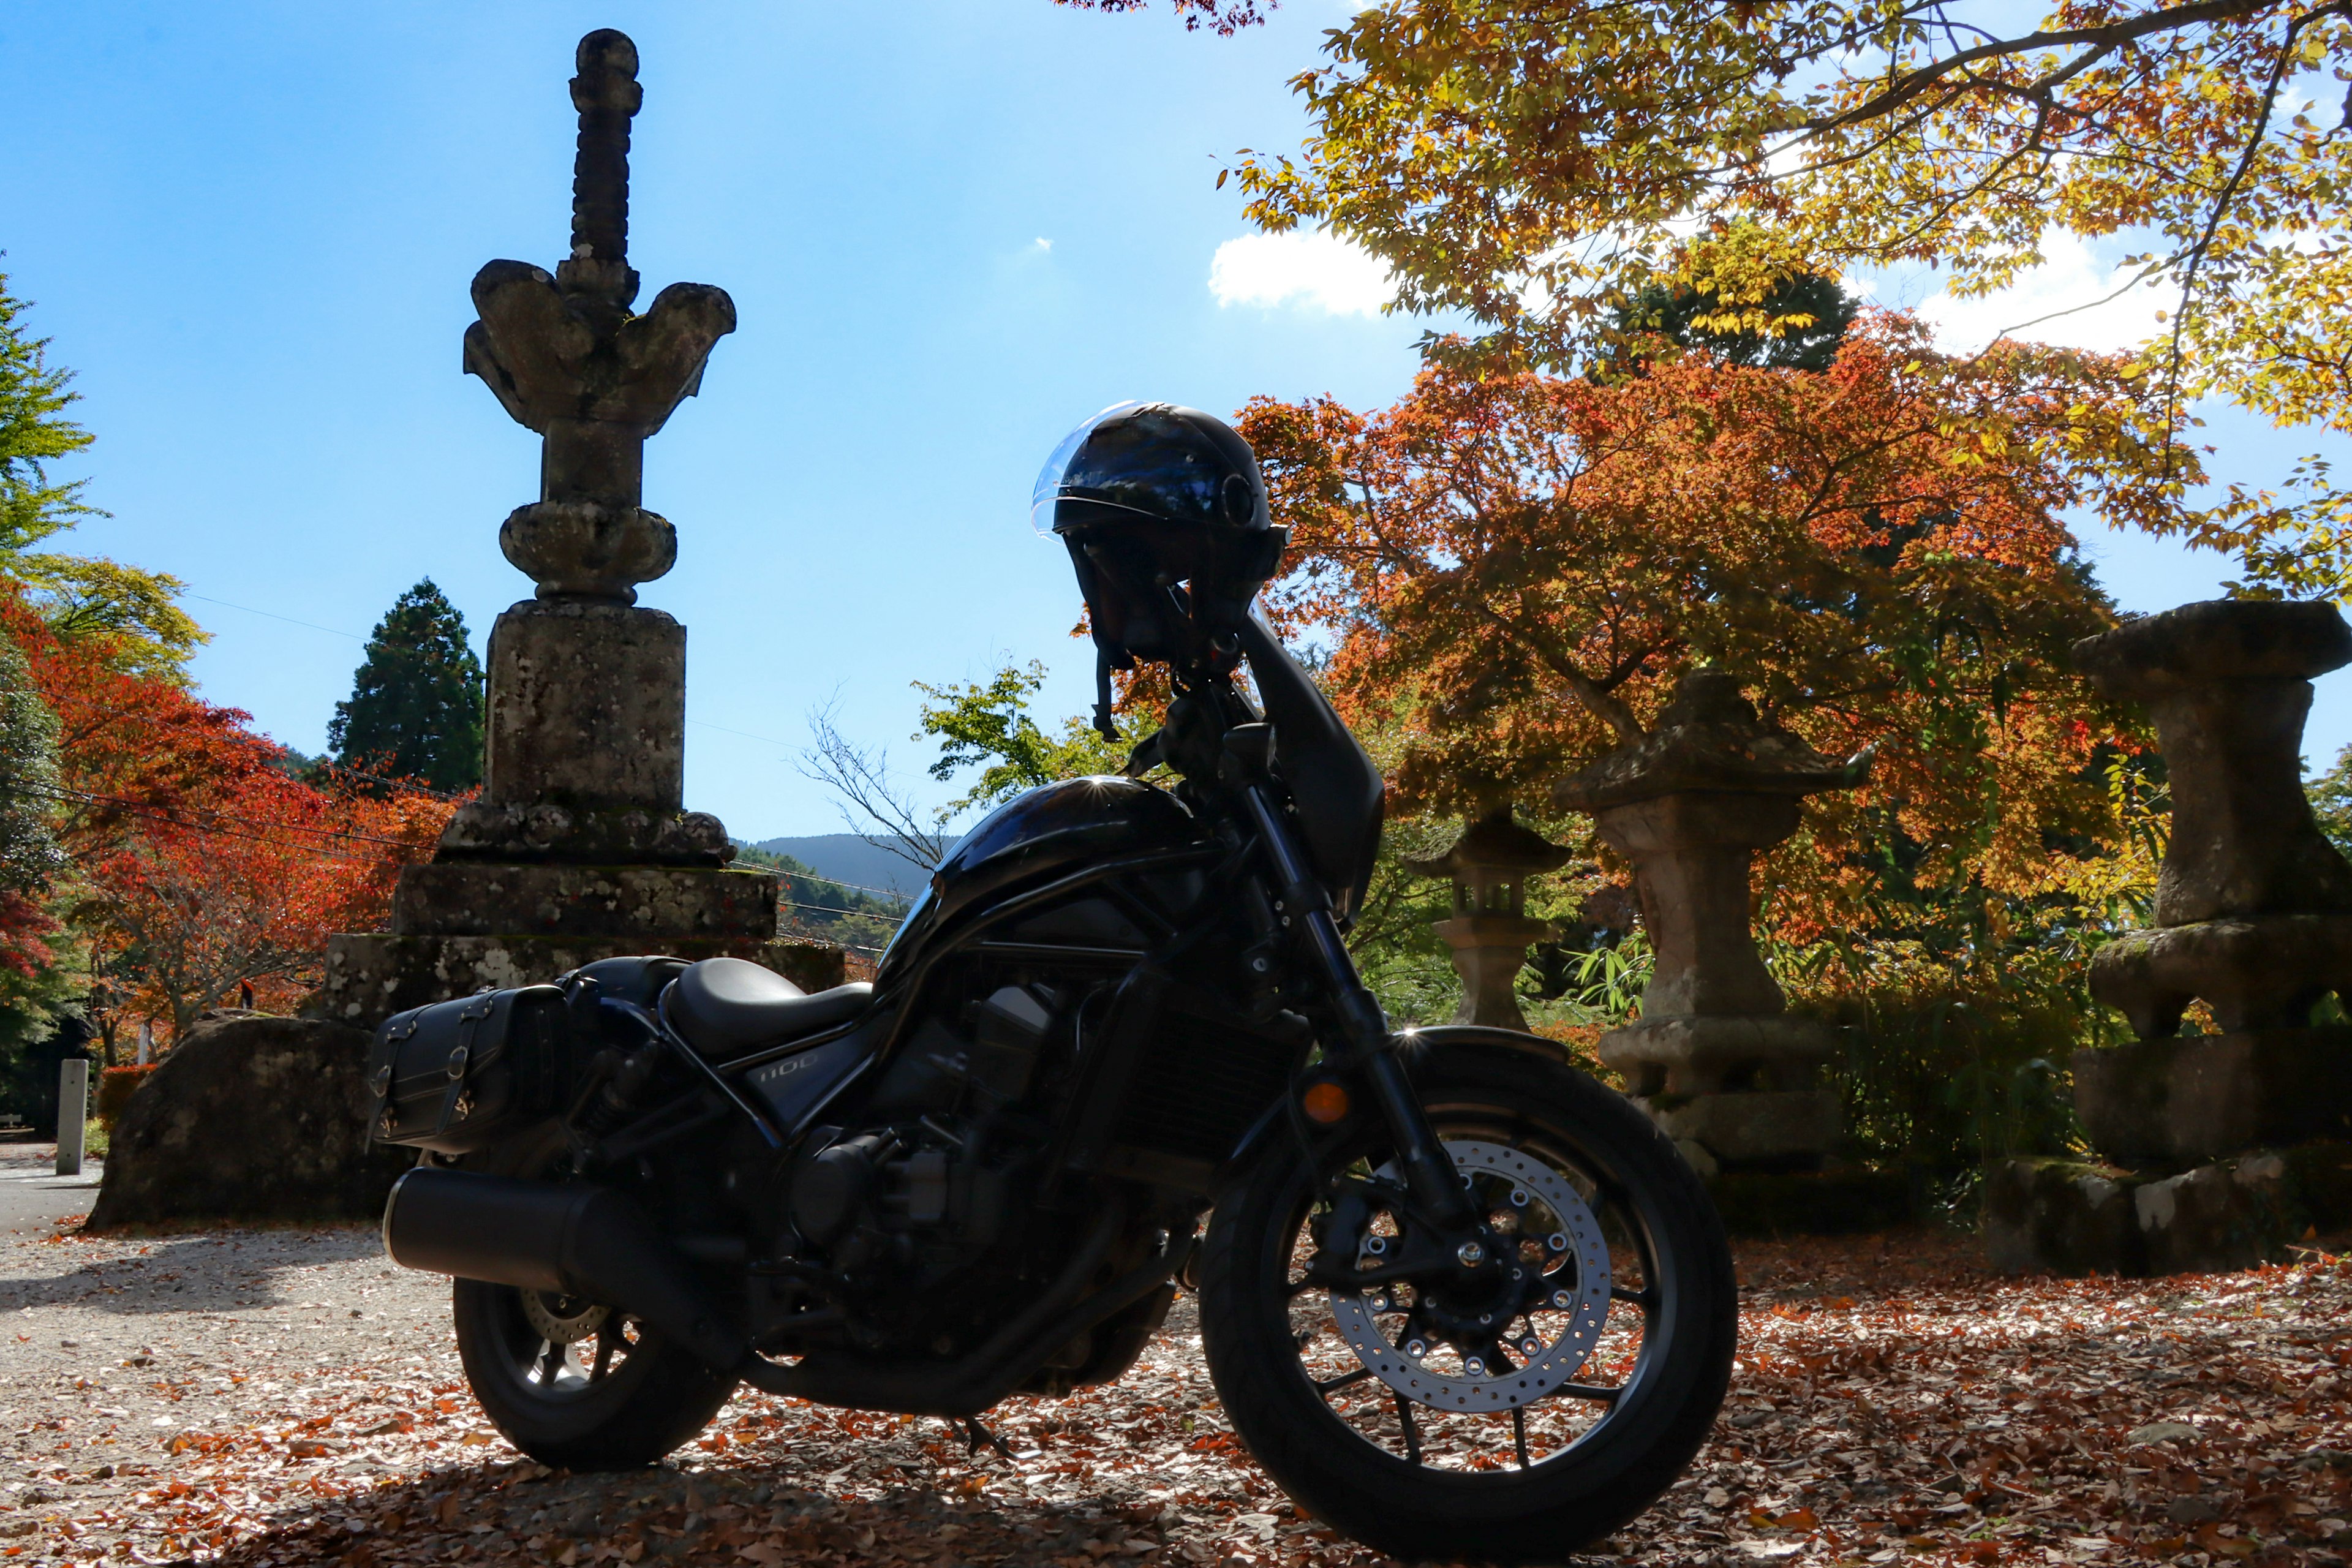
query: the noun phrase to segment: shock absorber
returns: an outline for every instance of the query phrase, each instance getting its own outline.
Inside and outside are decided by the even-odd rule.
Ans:
[[[615,1050],[605,1054],[611,1065],[572,1120],[575,1130],[585,1138],[596,1138],[611,1129],[629,1113],[656,1070],[661,1052],[658,1045],[650,1043],[633,1050]]]

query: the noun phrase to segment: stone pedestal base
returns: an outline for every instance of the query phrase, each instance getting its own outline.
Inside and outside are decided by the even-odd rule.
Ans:
[[[771,874],[709,868],[446,860],[404,867],[394,894],[391,932],[336,935],[329,942],[324,983],[302,1008],[306,1016],[371,1028],[397,1011],[476,992],[543,982],[589,962],[614,956],[662,953],[690,959],[733,955],[766,964],[811,992],[842,984],[845,956],[838,948],[778,939],[778,883]]]
[[[394,896],[392,928],[395,933],[458,936],[508,935],[630,938],[764,938],[777,931],[777,879],[767,873],[697,868],[439,861],[404,868]]]
[[[1550,929],[1547,922],[1508,913],[1485,912],[1462,914],[1435,924],[1432,928],[1451,948],[1453,963],[1465,985],[1454,1022],[1528,1031],[1528,1026],[1518,1004],[1515,984],[1531,943],[1548,937]]]
[[[2179,1166],[2235,1151],[2328,1139],[2352,1142],[2352,1028],[2270,1030],[2198,1037],[2153,1039],[2078,1051],[2072,1059],[2075,1107],[2094,1146],[2121,1163]]]
[[[845,953],[836,948],[808,942],[723,936],[546,937],[520,935],[425,936],[366,933],[337,935],[329,941],[324,983],[303,1005],[303,1015],[371,1029],[395,1012],[484,990],[542,983],[585,963],[610,957],[657,952],[691,960],[719,956],[741,957],[768,966],[811,993],[843,984]]]
[[[1808,1020],[1777,1013],[1742,1016],[1672,1016],[1652,1018],[1602,1034],[1596,1046],[1602,1061],[1626,1077],[1633,1094],[1644,1097],[1658,1094],[1694,1095],[1729,1091],[1787,1090],[1809,1088],[1834,1048],[1834,1036],[1825,1026]]]
[[[1634,1100],[1678,1145],[1696,1145],[1719,1171],[1810,1171],[1822,1165],[1842,1126],[1841,1108],[1834,1090],[1820,1089],[1739,1091],[1683,1097],[1667,1094]],[[1685,1155],[1702,1164],[1687,1147]]]
[[[1668,1016],[1607,1032],[1597,1043],[1603,1062],[1625,1076],[1634,1099],[1676,1142],[1695,1145],[1719,1168],[1788,1171],[1817,1168],[1828,1153],[1842,1124],[1835,1092],[1815,1087],[1819,1067],[1832,1055],[1835,1037],[1824,1026],[1780,1014],[1744,1016]]]
[[[2140,1277],[2240,1269],[2286,1258],[2292,1246],[2315,1230],[2324,1234],[2352,1225],[2352,1143],[2323,1141],[2282,1150],[2248,1152],[2172,1175],[2060,1159],[2011,1160],[1995,1167],[1986,1188],[1985,1240],[1994,1266],[2008,1272]]]

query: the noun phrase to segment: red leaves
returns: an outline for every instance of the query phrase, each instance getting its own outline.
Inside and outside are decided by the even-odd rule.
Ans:
[[[412,791],[364,795],[331,779],[322,788],[290,775],[281,748],[247,729],[245,713],[207,704],[171,684],[109,667],[97,647],[59,637],[16,599],[0,595],[0,632],[21,646],[41,697],[60,721],[56,819],[83,889],[72,914],[127,950],[142,993],[131,1005],[178,1030],[249,981],[262,1006],[288,1007],[307,986],[328,933],[381,924],[399,865],[425,856],[454,804]],[[6,910],[0,909],[0,963],[8,957]]]
[[[2084,416],[2126,400],[2111,366],[2011,355],[1962,364],[1934,354],[1909,319],[1865,312],[1829,372],[1803,374],[1720,364],[1695,353],[1622,380],[1464,373],[1433,361],[1406,398],[1367,417],[1327,399],[1251,403],[1240,419],[1267,473],[1277,520],[1293,527],[1293,575],[1276,594],[1283,616],[1337,634],[1331,681],[1351,723],[1399,735],[1393,778],[1406,810],[1458,811],[1488,779],[1528,796],[1649,724],[1681,673],[1710,661],[1738,673],[1762,706],[1830,754],[1880,747],[1874,778],[1853,795],[1813,805],[1814,837],[1776,861],[1774,916],[1799,940],[1834,920],[1834,898],[1855,896],[1843,858],[1862,814],[1890,811],[1916,843],[1971,847],[1965,871],[1948,852],[1920,868],[1927,881],[1974,874],[1993,889],[2036,889],[2055,831],[2095,832],[2101,803],[2074,775],[2116,727],[2070,671],[2067,646],[2111,619],[2068,557],[2074,542],[2059,517],[2083,485],[2082,457],[2065,437]]]

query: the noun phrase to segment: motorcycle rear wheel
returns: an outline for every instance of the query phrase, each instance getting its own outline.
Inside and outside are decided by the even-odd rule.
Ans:
[[[1315,1170],[1294,1138],[1272,1141],[1219,1198],[1204,1243],[1200,1308],[1209,1371],[1235,1433],[1271,1477],[1318,1519],[1403,1559],[1554,1562],[1604,1537],[1643,1511],[1675,1480],[1704,1440],[1727,1389],[1737,1338],[1737,1291],[1728,1248],[1706,1189],[1664,1136],[1622,1097],[1502,1032],[1451,1029],[1412,1066],[1413,1084],[1434,1127],[1497,1225],[1525,1222],[1528,1234],[1513,1246],[1546,1275],[1541,1300],[1475,1349],[1440,1342],[1425,1325],[1449,1309],[1407,1284],[1343,1297],[1303,1282],[1332,1180],[1393,1173],[1384,1131],[1371,1127]],[[1569,1234],[1600,1237],[1605,1258]]]
[[[453,1318],[461,1362],[474,1395],[495,1426],[518,1448],[543,1464],[578,1470],[628,1469],[651,1465],[699,1433],[732,1394],[737,1380],[714,1371],[647,1325],[596,1304],[463,1279],[453,1281]],[[560,1175],[567,1154],[561,1130],[551,1125],[465,1163],[497,1174],[551,1178]]]

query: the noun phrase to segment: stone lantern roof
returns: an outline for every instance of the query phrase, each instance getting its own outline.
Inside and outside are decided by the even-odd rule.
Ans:
[[[2352,663],[2352,630],[2332,602],[2222,600],[2190,604],[2161,614],[2129,617],[2112,631],[2078,641],[2073,647],[2074,662],[2104,693],[2121,698],[2147,698],[2174,687],[2244,679],[2306,680]]]
[[[1574,858],[1572,850],[1551,843],[1515,820],[1508,804],[1496,807],[1473,824],[1444,855],[1427,859],[1404,859],[1403,866],[1417,875],[1464,880],[1479,872],[1508,872],[1528,877],[1559,869]]]
[[[1800,796],[1855,786],[1866,776],[1872,754],[1866,750],[1842,763],[1825,756],[1783,728],[1762,721],[1734,675],[1700,669],[1684,677],[1652,731],[1637,742],[1619,748],[1554,786],[1553,803],[1563,808],[1592,813],[1675,795],[1706,793]]]

